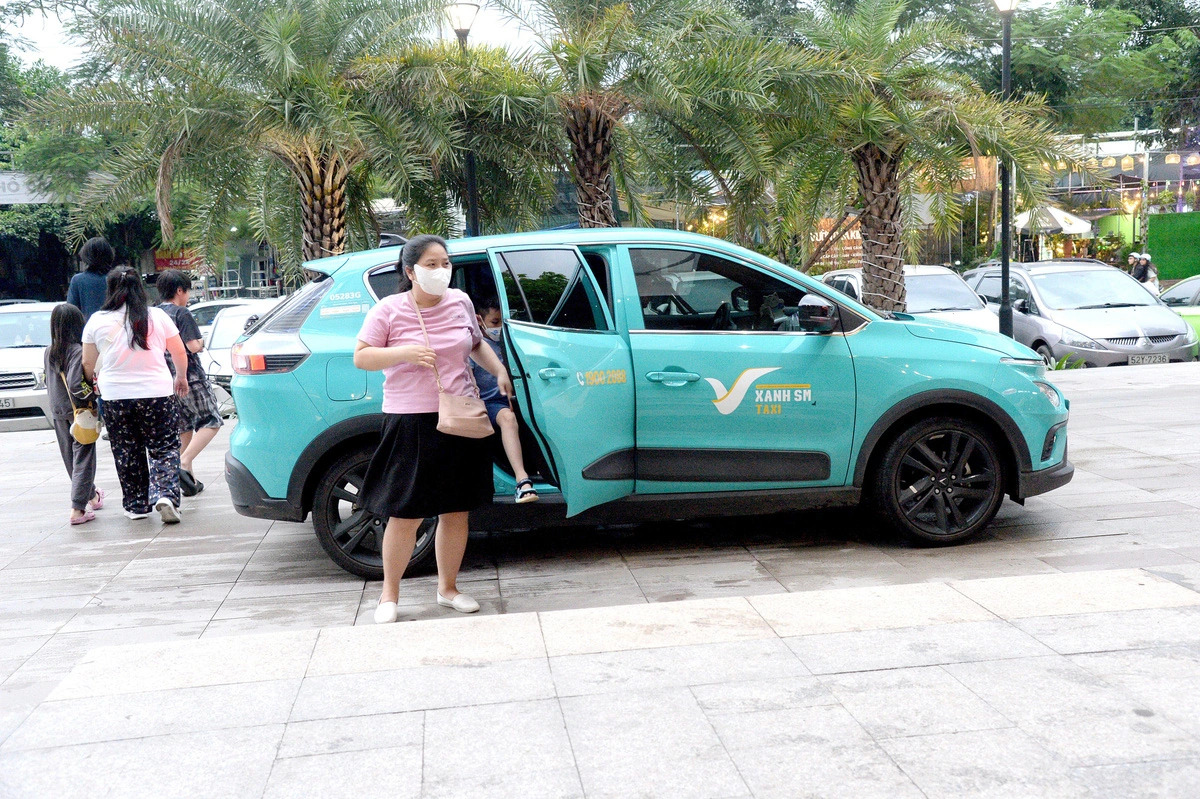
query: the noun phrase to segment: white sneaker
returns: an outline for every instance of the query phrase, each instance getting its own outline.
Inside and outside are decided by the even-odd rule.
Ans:
[[[173,501],[166,497],[161,497],[155,503],[154,507],[161,517],[164,524],[174,524],[179,523],[180,519],[179,509],[175,505]]]
[[[396,602],[380,602],[377,607],[374,613],[374,620],[376,624],[383,624],[392,623],[396,621],[398,617],[398,607]]]
[[[126,510],[123,514],[128,518],[132,520],[139,520],[148,518],[149,513],[139,513]]]
[[[459,593],[452,599],[447,599],[439,593],[437,595],[437,604],[441,606],[453,608],[455,610],[462,613],[472,613],[477,612],[480,608],[478,602],[471,597],[463,593]]]

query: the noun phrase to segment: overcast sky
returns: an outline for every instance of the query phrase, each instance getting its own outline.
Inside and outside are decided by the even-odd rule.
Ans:
[[[18,54],[27,66],[40,59],[63,70],[73,66],[79,57],[79,46],[71,42],[58,19],[52,15],[35,15],[25,19],[24,24],[15,31],[16,35],[25,40],[29,46]],[[527,46],[531,41],[530,34],[519,29],[515,23],[498,12],[484,6],[472,27],[471,40],[520,49]],[[447,30],[446,35],[452,39],[454,32]]]

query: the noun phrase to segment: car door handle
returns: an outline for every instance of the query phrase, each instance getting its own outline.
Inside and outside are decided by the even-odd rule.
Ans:
[[[555,379],[567,379],[571,374],[569,370],[562,368],[557,368],[549,367],[538,370],[538,375],[541,379],[549,381]]]
[[[662,383],[664,386],[677,387],[700,380],[700,375],[695,373],[685,372],[663,371],[655,371],[647,373],[646,378],[652,382]]]

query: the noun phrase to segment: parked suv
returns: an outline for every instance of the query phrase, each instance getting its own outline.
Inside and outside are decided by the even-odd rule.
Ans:
[[[1038,352],[1049,363],[1068,356],[1090,366],[1161,363],[1197,360],[1197,332],[1136,280],[1120,270],[1107,265],[1082,260],[1012,264],[1010,270],[1010,295],[1013,311],[1014,338]],[[999,267],[987,266],[967,272],[964,276],[971,287],[997,309],[1000,302],[1001,284]]]
[[[618,229],[558,231],[452,240],[453,285],[475,298],[499,298],[505,320],[502,335],[531,470],[540,474],[538,503],[514,504],[514,478],[499,446],[495,447],[495,500],[472,515],[482,529],[520,529],[574,522],[588,524],[738,515],[853,504],[866,496],[901,533],[923,543],[942,544],[965,540],[986,527],[1006,494],[1018,501],[1067,483],[1074,471],[1066,456],[1068,402],[1045,377],[1045,364],[1034,352],[1000,335],[902,314],[885,317],[785,265],[723,241],[677,231]],[[233,348],[233,390],[240,416],[225,463],[233,504],[245,515],[301,522],[312,512],[317,536],[330,557],[352,573],[378,579],[384,519],[372,517],[357,503],[363,475],[381,431],[382,375],[356,369],[352,351],[366,312],[381,298],[397,291],[396,250],[363,252],[307,263],[320,276],[261,318]],[[432,519],[420,529],[415,562],[432,558]]]

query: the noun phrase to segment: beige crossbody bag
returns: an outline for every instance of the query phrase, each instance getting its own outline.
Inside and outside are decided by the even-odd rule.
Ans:
[[[435,356],[434,371],[439,394],[439,404],[437,429],[446,434],[476,439],[485,438],[493,434],[493,428],[487,414],[485,403],[480,399],[477,385],[469,367],[467,372],[474,390],[474,396],[459,396],[450,394],[445,391],[436,364]],[[418,317],[427,346],[432,349],[421,311],[414,297],[410,297]]]

